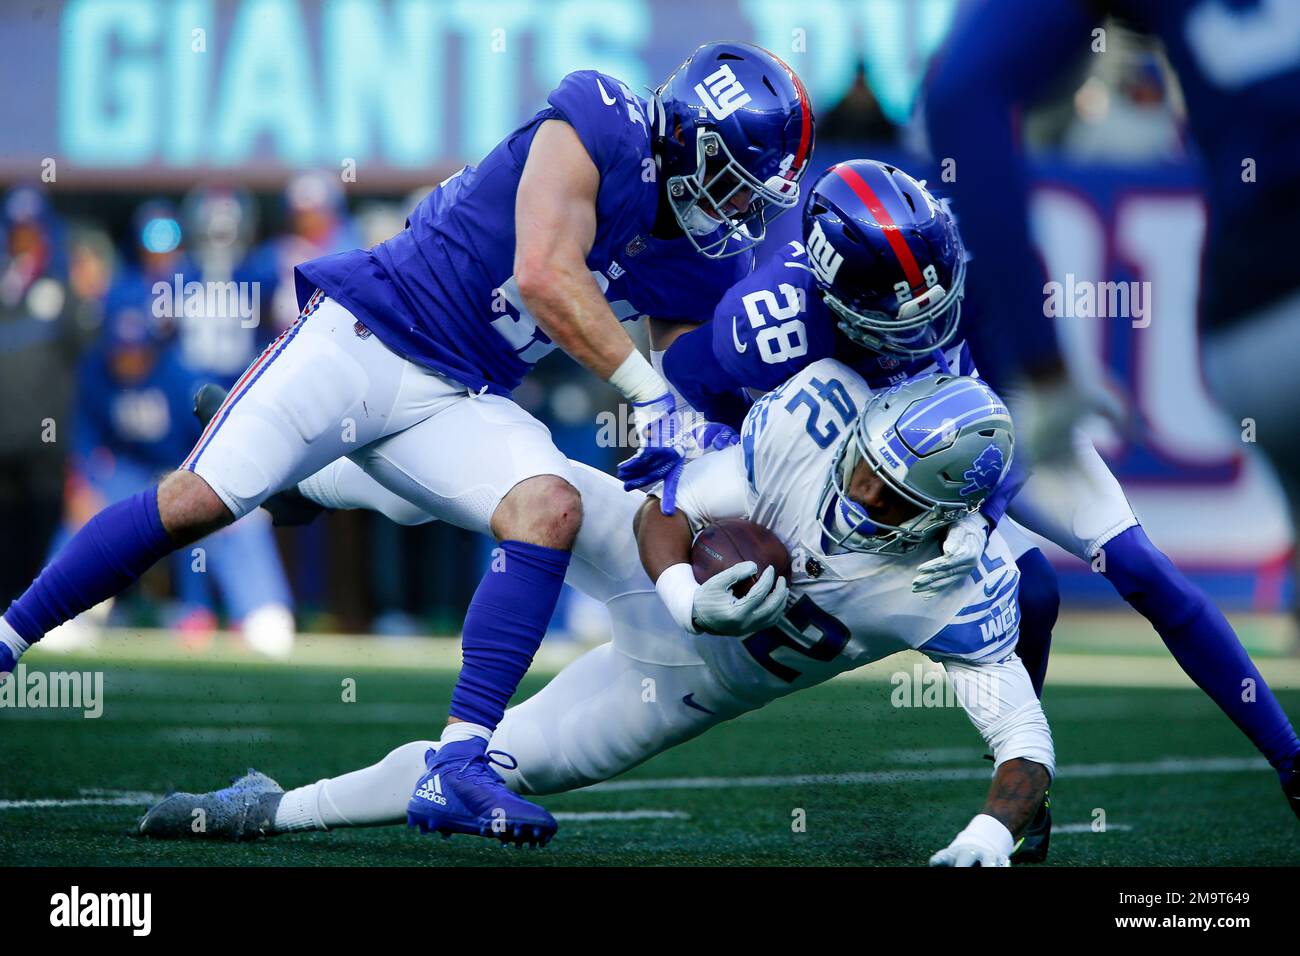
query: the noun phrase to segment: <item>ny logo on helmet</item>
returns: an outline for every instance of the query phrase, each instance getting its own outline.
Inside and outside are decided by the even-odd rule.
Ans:
[[[752,98],[745,90],[728,65],[724,64],[694,87],[695,91],[715,120],[722,121],[750,102]]]
[[[821,223],[818,219],[807,237],[806,248],[811,268],[818,280],[827,285],[832,283],[843,261],[843,256],[836,251],[822,231]]]
[[[998,445],[990,443],[977,457],[962,477],[968,482],[958,492],[964,497],[972,495],[981,490],[989,493],[996,487],[1001,476],[1005,460],[1001,449]]]

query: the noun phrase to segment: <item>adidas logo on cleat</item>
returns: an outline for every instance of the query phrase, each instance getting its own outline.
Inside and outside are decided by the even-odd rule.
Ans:
[[[428,785],[418,788],[415,792],[415,796],[432,802],[441,806],[447,806],[447,801],[443,794],[440,779],[440,775],[435,774],[430,782],[433,789],[429,789]]]

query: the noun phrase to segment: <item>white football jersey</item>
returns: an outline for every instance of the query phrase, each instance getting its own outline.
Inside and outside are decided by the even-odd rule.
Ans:
[[[1019,630],[1017,594],[1019,575],[1011,549],[995,531],[976,569],[967,580],[932,597],[921,597],[910,590],[918,566],[942,553],[938,539],[904,555],[827,552],[817,510],[837,448],[872,393],[862,378],[842,363],[829,358],[814,363],[756,402],[744,422],[741,444],[691,463],[684,471],[676,501],[696,529],[719,518],[744,516],[773,531],[787,547],[792,557],[791,603],[780,626],[737,640],[699,634],[695,647],[730,689],[743,698],[780,696],[911,647],[934,658],[975,664],[1000,662],[1012,656]]]

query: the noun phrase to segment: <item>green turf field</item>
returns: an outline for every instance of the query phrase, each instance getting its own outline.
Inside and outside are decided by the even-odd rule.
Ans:
[[[887,681],[842,679],[775,703],[646,763],[608,786],[544,799],[561,820],[560,834],[546,850],[517,851],[465,836],[446,841],[393,827],[302,835],[243,845],[141,841],[129,834],[150,793],[217,787],[251,764],[289,787],[371,763],[399,743],[431,735],[452,686],[445,652],[379,647],[361,659],[307,647],[299,664],[275,666],[223,656],[200,661],[165,651],[116,656],[32,657],[32,667],[104,670],[105,711],[96,721],[66,710],[0,709],[0,864],[424,865],[920,864],[954,835],[981,806],[989,770],[976,734],[957,708],[893,708]],[[1239,733],[1194,688],[1088,686],[1099,662],[1076,669],[1066,653],[1045,698],[1062,770],[1054,789],[1056,829],[1049,865],[1300,864],[1300,826],[1285,806],[1274,778]],[[1118,680],[1163,672],[1161,659],[1117,656],[1101,659]],[[1300,714],[1300,690],[1280,694],[1290,714]],[[356,679],[356,703],[340,701],[346,677]],[[805,811],[806,833],[791,832],[796,809]],[[1092,831],[1096,810],[1105,811],[1106,832]],[[531,676],[522,693],[532,694],[545,681]]]

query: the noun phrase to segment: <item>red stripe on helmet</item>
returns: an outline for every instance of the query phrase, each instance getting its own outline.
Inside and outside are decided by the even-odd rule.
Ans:
[[[831,170],[844,181],[864,203],[883,229],[885,236],[902,267],[907,280],[912,287],[925,286],[924,279],[914,256],[899,228],[875,192],[857,171],[841,163]]]
[[[809,98],[801,81],[795,72],[780,58],[769,52],[772,57],[787,73],[798,95],[801,115],[801,127],[800,140],[790,169],[789,178],[794,180],[806,161],[810,150],[812,134],[812,114]]]

